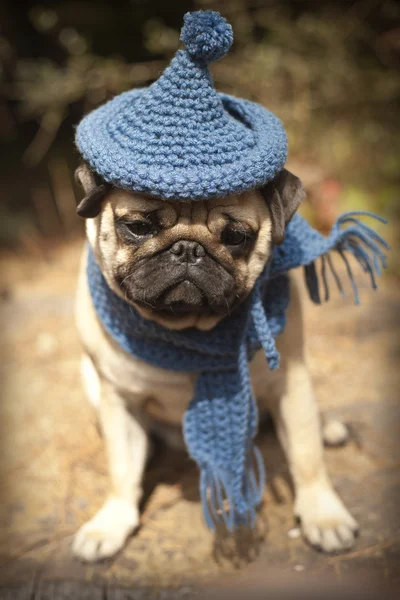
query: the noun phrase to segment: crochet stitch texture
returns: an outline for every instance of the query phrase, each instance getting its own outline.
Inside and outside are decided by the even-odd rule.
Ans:
[[[187,14],[180,36],[186,47],[178,51],[168,67],[156,82],[147,88],[131,90],[118,96],[85,117],[77,127],[76,143],[83,157],[97,173],[110,183],[129,190],[148,193],[167,199],[202,200],[252,189],[268,182],[282,169],[287,157],[287,138],[281,122],[275,115],[256,103],[216,92],[207,65],[223,56],[229,49],[233,40],[232,28],[220,14],[208,10]]]
[[[242,524],[250,525],[254,522],[256,508],[261,499],[264,485],[264,470],[261,455],[252,443],[257,430],[257,407],[251,391],[248,364],[256,350],[263,348],[270,368],[275,370],[279,364],[279,357],[275,345],[275,339],[284,329],[289,298],[288,270],[301,266],[305,268],[307,286],[313,302],[321,302],[319,283],[323,286],[326,301],[329,297],[328,268],[342,293],[343,289],[329,254],[334,249],[344,260],[357,304],[358,292],[346,253],[353,256],[370,278],[372,287],[376,288],[375,274],[380,274],[385,264],[384,250],[389,246],[372,228],[359,221],[358,216],[369,215],[383,221],[380,217],[367,213],[352,212],[342,215],[334,226],[329,236],[325,237],[309,226],[301,216],[295,215],[287,228],[284,243],[273,250],[272,259],[257,281],[250,296],[231,314],[218,323],[214,329],[206,332],[191,328],[181,331],[171,331],[141,317],[133,307],[118,296],[109,288],[90,248],[87,271],[91,297],[98,316],[105,329],[128,354],[162,368],[197,373],[194,397],[184,417],[184,433],[187,450],[200,467],[200,488],[205,520],[211,529],[220,521],[230,530]],[[321,261],[321,273],[317,272],[317,259]]]

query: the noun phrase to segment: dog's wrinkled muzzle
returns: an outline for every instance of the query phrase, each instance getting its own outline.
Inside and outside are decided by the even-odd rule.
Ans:
[[[237,297],[234,277],[206,251],[198,241],[182,239],[175,242],[162,253],[152,257],[136,267],[134,277],[126,279],[130,287],[124,290],[132,301],[144,307],[178,316],[191,313],[197,314],[202,313],[224,314],[229,313]]]

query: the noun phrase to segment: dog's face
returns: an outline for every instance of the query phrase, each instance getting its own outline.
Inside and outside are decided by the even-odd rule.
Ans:
[[[97,215],[87,221],[87,234],[99,265],[110,287],[121,297],[133,305],[143,316],[171,329],[180,329],[193,326],[202,329],[210,329],[222,318],[233,310],[248,295],[270,256],[277,225],[275,212],[266,200],[267,191],[253,191],[207,201],[185,202],[163,200],[106,186],[103,190],[101,201],[95,200]],[[85,201],[93,204],[93,193],[100,188],[90,177],[90,172],[77,174],[88,196]],[[275,191],[271,188],[269,192],[272,198]]]

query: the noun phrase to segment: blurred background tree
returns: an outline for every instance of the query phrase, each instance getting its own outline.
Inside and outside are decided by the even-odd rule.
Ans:
[[[393,224],[399,220],[400,112],[400,4],[394,0],[178,0],[169,3],[164,0],[61,0],[36,2],[4,2],[0,8],[2,31],[0,39],[0,142],[2,146],[2,161],[0,213],[0,243],[28,250],[82,233],[82,223],[75,216],[76,199],[80,197],[73,181],[73,172],[80,160],[73,143],[74,126],[84,114],[114,95],[131,87],[151,84],[169,61],[178,46],[183,14],[188,10],[211,9],[220,11],[233,25],[236,43],[227,57],[212,67],[216,85],[220,90],[255,100],[275,112],[283,121],[288,132],[290,146],[289,167],[304,180],[310,198],[304,209],[320,230],[328,229],[340,209],[357,207],[376,210],[391,217]]]

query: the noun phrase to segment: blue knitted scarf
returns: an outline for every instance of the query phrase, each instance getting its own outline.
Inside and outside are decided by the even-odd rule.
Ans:
[[[257,408],[251,389],[248,364],[256,350],[263,348],[270,368],[275,370],[279,365],[279,356],[275,346],[275,339],[284,329],[289,297],[288,271],[304,265],[307,286],[311,299],[317,303],[321,302],[319,280],[321,280],[325,301],[329,298],[327,275],[329,269],[341,293],[343,289],[329,254],[333,250],[337,251],[344,261],[354,294],[355,302],[359,303],[358,291],[346,253],[352,255],[370,277],[372,287],[376,288],[375,274],[379,275],[385,264],[384,249],[388,249],[387,243],[371,228],[358,220],[359,215],[368,215],[384,222],[380,217],[366,212],[343,213],[327,238],[315,231],[300,215],[295,215],[287,227],[284,243],[274,248],[272,257],[249,296],[238,309],[218,323],[215,328],[206,332],[191,328],[180,331],[171,331],[144,318],[129,304],[116,295],[108,286],[90,249],[87,268],[89,287],[96,312],[105,329],[126,352],[153,365],[170,370],[198,373],[194,395],[184,417],[184,436],[188,451],[200,468],[200,488],[205,520],[212,530],[218,522],[224,522],[229,531],[242,524],[250,525],[254,523],[256,507],[261,501],[264,484],[264,469],[261,455],[252,443],[257,430]],[[321,260],[320,276],[317,272],[317,259]]]

